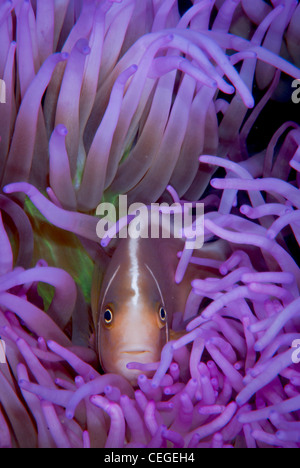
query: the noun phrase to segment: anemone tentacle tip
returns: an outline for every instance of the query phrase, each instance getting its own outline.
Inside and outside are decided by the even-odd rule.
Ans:
[[[67,410],[65,411],[66,417],[67,419],[72,420],[74,416],[74,415],[73,411],[69,410]]]
[[[68,52],[64,52],[60,53],[60,55],[62,61],[67,61],[69,59],[70,55]]]

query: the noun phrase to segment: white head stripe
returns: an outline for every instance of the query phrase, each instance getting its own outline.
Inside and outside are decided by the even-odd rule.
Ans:
[[[105,290],[102,301],[100,310],[101,310],[107,293],[110,286],[115,277],[119,270],[121,265],[119,265],[116,270],[113,274],[109,281],[109,282]]]
[[[154,274],[149,266],[145,263],[145,265],[150,273],[155,282],[156,285],[160,295],[162,305],[164,305],[164,302],[162,293],[158,282]]]

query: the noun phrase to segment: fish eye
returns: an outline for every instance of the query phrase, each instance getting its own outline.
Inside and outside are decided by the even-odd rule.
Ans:
[[[106,308],[103,315],[104,322],[107,324],[110,324],[112,322],[113,318],[113,314],[111,308],[107,307]]]
[[[161,306],[159,309],[159,316],[161,321],[164,322],[165,322],[167,318],[167,314],[165,308]]]

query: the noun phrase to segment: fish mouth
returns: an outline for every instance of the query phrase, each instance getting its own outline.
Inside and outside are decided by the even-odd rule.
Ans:
[[[128,354],[132,355],[141,354],[149,353],[151,351],[146,350],[142,350],[136,349],[138,350],[133,350],[123,351],[122,354]]]

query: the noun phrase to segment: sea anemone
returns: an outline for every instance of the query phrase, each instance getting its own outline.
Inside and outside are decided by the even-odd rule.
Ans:
[[[151,448],[300,447],[300,381],[299,360],[300,327],[299,308],[300,269],[296,261],[300,242],[299,221],[300,133],[298,124],[280,110],[294,111],[292,83],[299,78],[300,6],[296,0],[267,3],[261,0],[195,0],[187,9],[174,0],[64,0],[6,0],[0,4],[0,77],[5,85],[5,103],[0,103],[1,224],[0,295],[0,351],[6,347],[0,366],[0,447],[62,447]],[[94,302],[89,269],[94,265],[102,272],[110,258],[109,239],[99,241],[96,230],[96,208],[103,200],[118,204],[118,194],[126,194],[129,202],[177,201],[183,209],[186,202],[200,200],[205,204],[204,242],[222,239],[227,250],[226,261],[200,257],[184,247],[178,254],[178,265],[174,281],[181,282],[190,263],[216,273],[194,278],[183,315],[186,326],[185,333],[164,345],[160,362],[148,364],[130,363],[142,371],[135,389],[123,376],[102,373],[93,345],[93,331],[89,329],[89,311]]]

